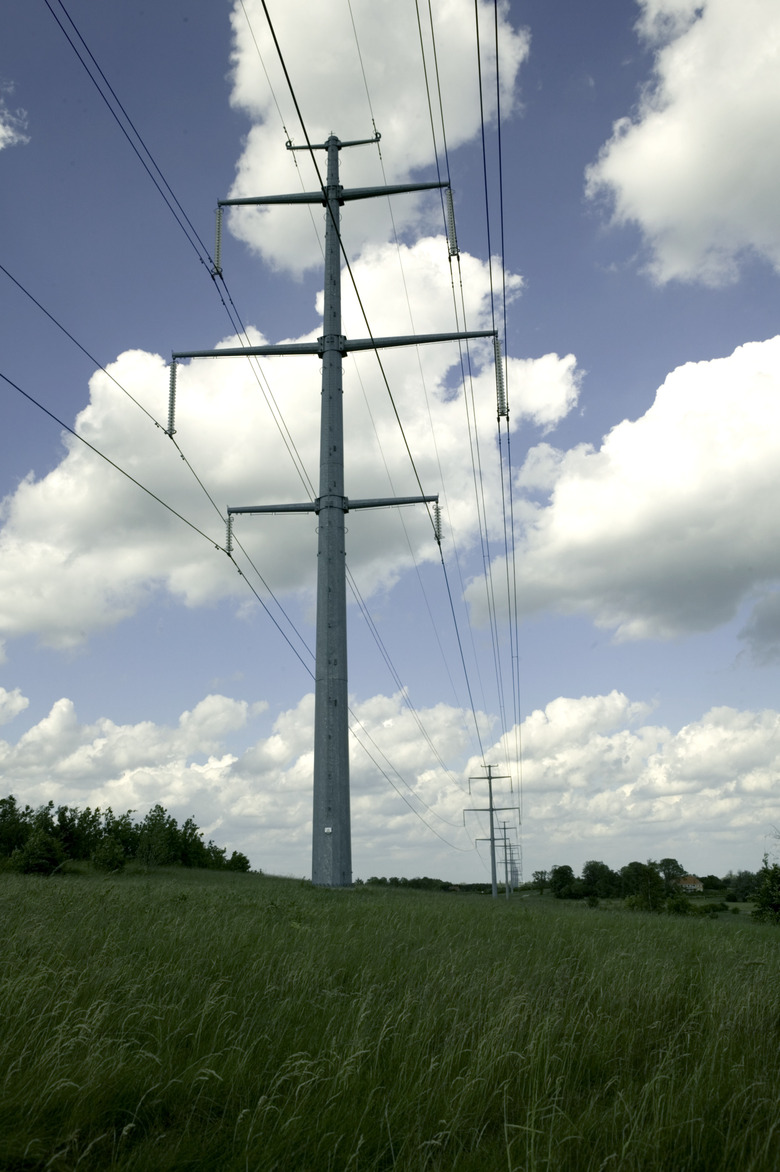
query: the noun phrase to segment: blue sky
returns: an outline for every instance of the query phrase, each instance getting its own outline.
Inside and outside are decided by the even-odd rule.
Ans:
[[[757,867],[777,825],[779,596],[777,271],[780,264],[780,16],[771,0],[644,0],[586,4],[518,0],[498,10],[505,266],[517,632],[508,624],[492,355],[476,346],[465,394],[456,347],[388,353],[384,366],[425,491],[442,494],[444,550],[469,677],[466,685],[437,549],[420,511],[348,516],[348,563],[396,671],[392,676],[355,605],[350,610],[350,690],[353,714],[386,756],[383,776],[355,743],[352,769],[354,874],[426,874],[466,880],[487,876],[482,823],[462,824],[462,808],[483,802],[467,785],[489,760],[513,775],[513,803],[522,784],[524,869],[672,855],[694,872]],[[311,677],[256,599],[269,599],[248,562],[242,579],[221,551],[223,524],[178,452],[149,415],[165,424],[169,354],[234,339],[215,281],[167,208],[56,21],[80,33],[206,247],[211,249],[216,199],[317,187],[311,162],[285,152],[285,136],[305,140],[259,3],[170,2],[159,8],[39,0],[3,16],[0,56],[0,160],[4,267],[145,409],[141,410],[2,273],[1,372],[213,539],[205,541],[3,383],[0,609],[3,790],[23,799],[146,809],[157,800],[269,871],[305,875],[310,868]],[[312,7],[290,0],[268,6],[310,139],[382,136],[381,147],[341,152],[345,185],[436,178],[415,6],[335,0]],[[447,140],[468,328],[491,328],[488,252],[501,253],[493,5],[480,5],[487,185],[484,179],[473,3],[431,1]],[[218,506],[302,499],[303,489],[249,364],[230,359],[181,367],[176,442]],[[343,237],[374,334],[455,330],[450,270],[436,199],[403,196],[344,207]],[[230,297],[253,339],[314,338],[319,330],[321,212],[297,208],[264,216],[235,214],[226,223],[222,262]],[[356,497],[419,491],[377,365],[364,355],[345,364],[347,493]],[[313,518],[243,519],[238,535],[297,629],[312,646]],[[319,377],[316,360],[267,360],[261,369],[310,476],[316,480]],[[496,681],[465,402],[476,409],[498,625],[503,703]],[[345,277],[345,332],[366,334]],[[425,64],[434,76],[428,5],[422,4]],[[434,91],[436,145],[443,170],[441,116]],[[517,647],[517,705],[512,701],[512,647]]]

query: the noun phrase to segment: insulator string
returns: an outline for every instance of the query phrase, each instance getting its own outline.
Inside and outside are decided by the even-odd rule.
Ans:
[[[448,244],[448,249],[450,258],[458,256],[459,252],[456,233],[453,196],[451,187],[446,187],[446,217]]]
[[[494,338],[495,370],[497,401],[497,414],[499,419],[503,417],[508,419],[508,412],[503,362],[500,338],[497,334]]]
[[[168,425],[166,432],[171,439],[175,433],[175,407],[176,393],[177,365],[176,359],[172,359],[170,366],[169,387]]]
[[[215,238],[214,265],[212,272],[212,276],[222,276],[221,257],[222,235],[223,213],[223,208],[220,204],[216,210]]]

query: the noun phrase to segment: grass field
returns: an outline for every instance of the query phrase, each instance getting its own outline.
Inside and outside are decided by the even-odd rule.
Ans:
[[[483,896],[365,888],[331,891],[264,876],[178,871],[101,878],[92,874],[39,878],[0,874],[2,950],[0,957],[0,1167],[5,1170],[202,1169],[297,1172],[385,1169],[479,1172],[496,1170],[774,1172],[780,1164],[780,929],[754,924],[746,914],[691,921],[537,898],[493,901]]]

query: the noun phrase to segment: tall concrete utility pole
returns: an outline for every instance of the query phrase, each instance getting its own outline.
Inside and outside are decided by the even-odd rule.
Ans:
[[[289,150],[327,151],[327,181],[321,191],[221,200],[218,206],[320,203],[326,210],[323,334],[315,343],[221,349],[217,351],[181,351],[173,354],[172,387],[178,359],[246,355],[317,355],[322,363],[319,496],[306,503],[230,507],[227,514],[313,511],[318,517],[312,873],[312,883],[333,888],[352,885],[349,755],[346,586],[345,573],[345,515],[349,510],[438,501],[438,495],[351,500],[344,493],[342,358],[351,351],[434,342],[497,336],[495,331],[485,331],[349,340],[342,333],[340,207],[347,201],[385,195],[448,187],[447,181],[347,189],[339,183],[339,153],[343,148],[378,143],[379,135],[367,140],[341,141],[332,133],[324,143],[297,147],[287,144]],[[172,408],[168,431],[173,432]]]
[[[465,814],[469,812],[489,812],[490,832],[489,840],[490,844],[492,893],[493,898],[497,898],[496,842],[494,813],[498,810],[502,811],[511,809],[516,811],[517,807],[495,807],[493,801],[493,780],[508,779],[510,775],[494,775],[493,770],[497,767],[492,765],[483,766],[487,773],[487,779],[471,777],[468,781],[487,780],[489,793],[489,806],[485,808],[471,808],[463,811],[465,824]]]

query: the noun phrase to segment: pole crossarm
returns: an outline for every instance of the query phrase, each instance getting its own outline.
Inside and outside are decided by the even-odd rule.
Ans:
[[[464,340],[470,340],[497,336],[497,330],[471,331],[447,333],[372,338],[366,339],[345,340],[345,348],[347,352],[358,350],[367,350],[397,346],[427,344],[431,343]]]
[[[172,353],[172,359],[176,361],[183,359],[254,356],[274,356],[307,355],[323,357],[326,350],[335,348],[343,355],[351,351],[368,350],[393,347],[496,337],[498,331],[492,330],[372,338],[351,340],[339,335],[334,347],[332,336],[322,336],[314,342],[242,347],[227,347],[214,350],[180,351]]]
[[[464,808],[462,812],[463,813],[464,827],[465,825],[465,814],[471,812],[489,813],[491,809],[495,812],[505,810],[518,810],[519,808],[515,806],[506,807],[490,806],[489,807],[475,808]]]
[[[390,195],[447,188],[450,181],[432,181],[432,182],[351,188],[338,187],[332,196],[326,187],[315,191],[263,196],[239,197],[218,201],[218,207],[233,206],[315,204],[326,206],[329,198],[336,198],[340,205],[348,201],[370,198],[383,195]]]
[[[345,513],[357,509],[369,509],[425,503],[437,503],[439,498],[437,494],[391,498],[374,498],[355,500],[343,496],[341,506]],[[320,497],[311,502],[270,505],[228,507],[227,511],[228,515],[262,513],[271,514],[276,513],[319,512],[322,506]],[[330,498],[327,503],[328,508],[333,504]]]
[[[314,144],[309,143],[298,145],[293,145],[290,139],[286,144],[286,149],[293,151],[329,150],[331,146],[331,142],[335,140],[336,149],[361,145],[372,145],[378,143],[381,139],[381,135],[379,131],[375,131],[374,136],[368,139],[354,140],[340,140],[332,136],[326,143]]]

